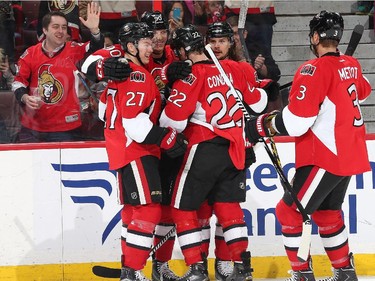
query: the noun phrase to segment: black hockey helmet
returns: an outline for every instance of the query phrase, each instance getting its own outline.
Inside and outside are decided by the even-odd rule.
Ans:
[[[172,35],[172,38],[171,47],[175,52],[178,56],[179,55],[178,51],[182,46],[187,53],[192,51],[199,50],[204,50],[204,42],[202,34],[199,31],[194,25],[190,24],[189,24],[184,27],[179,28],[174,31]]]
[[[138,23],[129,22],[122,26],[119,32],[119,41],[122,47],[126,52],[127,48],[127,43],[131,42],[137,44],[140,39],[144,38],[148,38],[152,39],[153,35],[153,32],[146,23],[142,22]]]
[[[141,22],[145,22],[152,30],[161,30],[168,29],[169,25],[168,26],[168,22],[164,15],[161,12],[157,11],[153,12],[149,12],[145,11],[141,17]]]
[[[209,25],[208,28],[206,35],[206,39],[207,41],[211,39],[212,38],[217,38],[228,37],[230,42],[232,43],[234,42],[233,35],[234,37],[234,32],[232,28],[229,23],[225,22],[216,22]]]
[[[312,37],[315,31],[319,34],[320,39],[329,39],[333,40],[340,41],[343,33],[344,27],[344,22],[342,16],[338,13],[324,10],[319,13],[311,20],[309,25],[310,29],[309,37]]]

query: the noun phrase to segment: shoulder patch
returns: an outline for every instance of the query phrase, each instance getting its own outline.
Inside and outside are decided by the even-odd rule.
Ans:
[[[183,79],[182,82],[183,82],[190,85],[190,86],[194,83],[197,78],[191,73],[190,74],[190,75]]]
[[[139,82],[145,82],[146,78],[144,73],[140,71],[135,71],[131,73],[130,77],[130,81]]]
[[[308,75],[313,76],[316,69],[316,67],[310,64],[307,64],[305,65],[301,68],[300,73],[302,75]]]

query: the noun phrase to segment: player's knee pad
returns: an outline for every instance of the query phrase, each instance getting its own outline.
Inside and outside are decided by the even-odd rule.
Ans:
[[[244,224],[244,215],[239,203],[231,203],[215,202],[213,206],[214,208],[215,215],[217,216],[219,223],[223,228],[225,228],[230,225],[237,224]]]
[[[161,216],[161,205],[157,203],[153,203],[149,204],[136,206],[133,207],[133,215],[131,224],[144,231],[150,233],[154,232],[155,227],[157,223],[159,223]]]
[[[280,200],[278,204],[276,206],[276,216],[281,225],[283,226],[298,227],[302,225],[302,220],[303,222],[302,216],[294,207],[290,206],[287,205],[284,201],[285,200]]]
[[[329,228],[331,229],[336,228],[341,228],[344,224],[341,211],[339,210],[317,210],[312,214],[312,218],[317,225],[319,226],[320,230],[323,230]]]

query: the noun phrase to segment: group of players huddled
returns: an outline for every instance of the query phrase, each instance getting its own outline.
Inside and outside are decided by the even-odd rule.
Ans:
[[[310,22],[311,47],[318,58],[306,63],[297,71],[287,106],[281,111],[266,113],[268,101],[279,95],[277,83],[271,80],[259,80],[253,67],[246,60],[236,61],[238,51],[231,26],[226,21],[209,24],[205,37],[194,25],[184,26],[169,34],[167,21],[160,12],[144,12],[139,22],[127,23],[119,30],[119,43],[97,51],[86,59],[81,69],[89,79],[108,83],[99,101],[99,116],[105,123],[105,140],[110,168],[117,171],[120,201],[123,205],[121,238],[122,264],[120,281],[146,280],[142,270],[146,263],[152,246],[158,244],[171,229],[175,228],[180,247],[189,270],[180,278],[168,266],[176,236],[171,236],[153,255],[152,281],[209,281],[207,259],[211,235],[210,219],[214,213],[217,218],[215,237],[215,279],[222,281],[237,281],[252,280],[251,256],[248,247],[247,229],[240,203],[246,199],[246,170],[255,160],[253,146],[263,137],[271,137],[276,134],[296,136],[296,177],[294,187],[299,198],[318,225],[336,274],[328,280],[346,280],[343,276],[349,275],[351,280],[357,280],[345,233],[345,227],[340,211],[350,176],[370,169],[365,145],[363,124],[351,125],[349,118],[353,115],[359,120],[357,101],[367,98],[371,89],[362,74],[338,89],[352,90],[340,97],[331,93],[343,81],[336,81],[333,87],[335,67],[353,66],[362,69],[354,58],[342,55],[336,50],[342,34],[343,20],[339,14],[323,11]],[[291,280],[315,280],[311,265],[311,256],[306,262],[297,259],[298,244],[302,230],[302,218],[287,193],[275,209],[281,225],[286,250],[293,270]],[[227,83],[205,49],[206,43],[210,46],[233,86],[234,91]],[[356,139],[349,137],[341,140],[340,122],[348,127],[344,134],[354,134]],[[345,115],[333,109],[345,103]],[[346,162],[347,154],[354,148],[359,150]],[[242,104],[252,117],[245,121]],[[313,184],[317,185],[310,193],[305,191]]]

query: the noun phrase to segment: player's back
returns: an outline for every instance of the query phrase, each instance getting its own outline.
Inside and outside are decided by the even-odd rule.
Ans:
[[[338,175],[343,175],[360,173],[368,168],[365,138],[365,127],[359,104],[359,100],[363,100],[371,93],[371,87],[362,74],[361,67],[356,59],[345,55],[328,55],[308,62],[300,67],[296,75],[296,81],[299,88],[294,88],[289,108],[294,113],[302,117],[318,116],[306,135],[296,139],[297,148],[300,152],[301,157],[297,156],[297,165],[315,163]],[[306,152],[313,149],[314,158]],[[302,106],[304,98],[306,106]]]
[[[192,74],[177,85],[179,91],[184,91],[187,95],[187,103],[194,103],[190,105],[193,112],[190,117],[188,125],[184,133],[192,144],[197,143],[219,136],[230,141],[230,152],[233,162],[239,167],[243,163],[244,151],[243,122],[243,114],[233,94],[219,71],[213,63],[209,61],[205,61],[194,64],[192,68]],[[236,62],[227,60],[221,62],[224,70],[241,97],[248,89],[247,84],[241,71]]]

